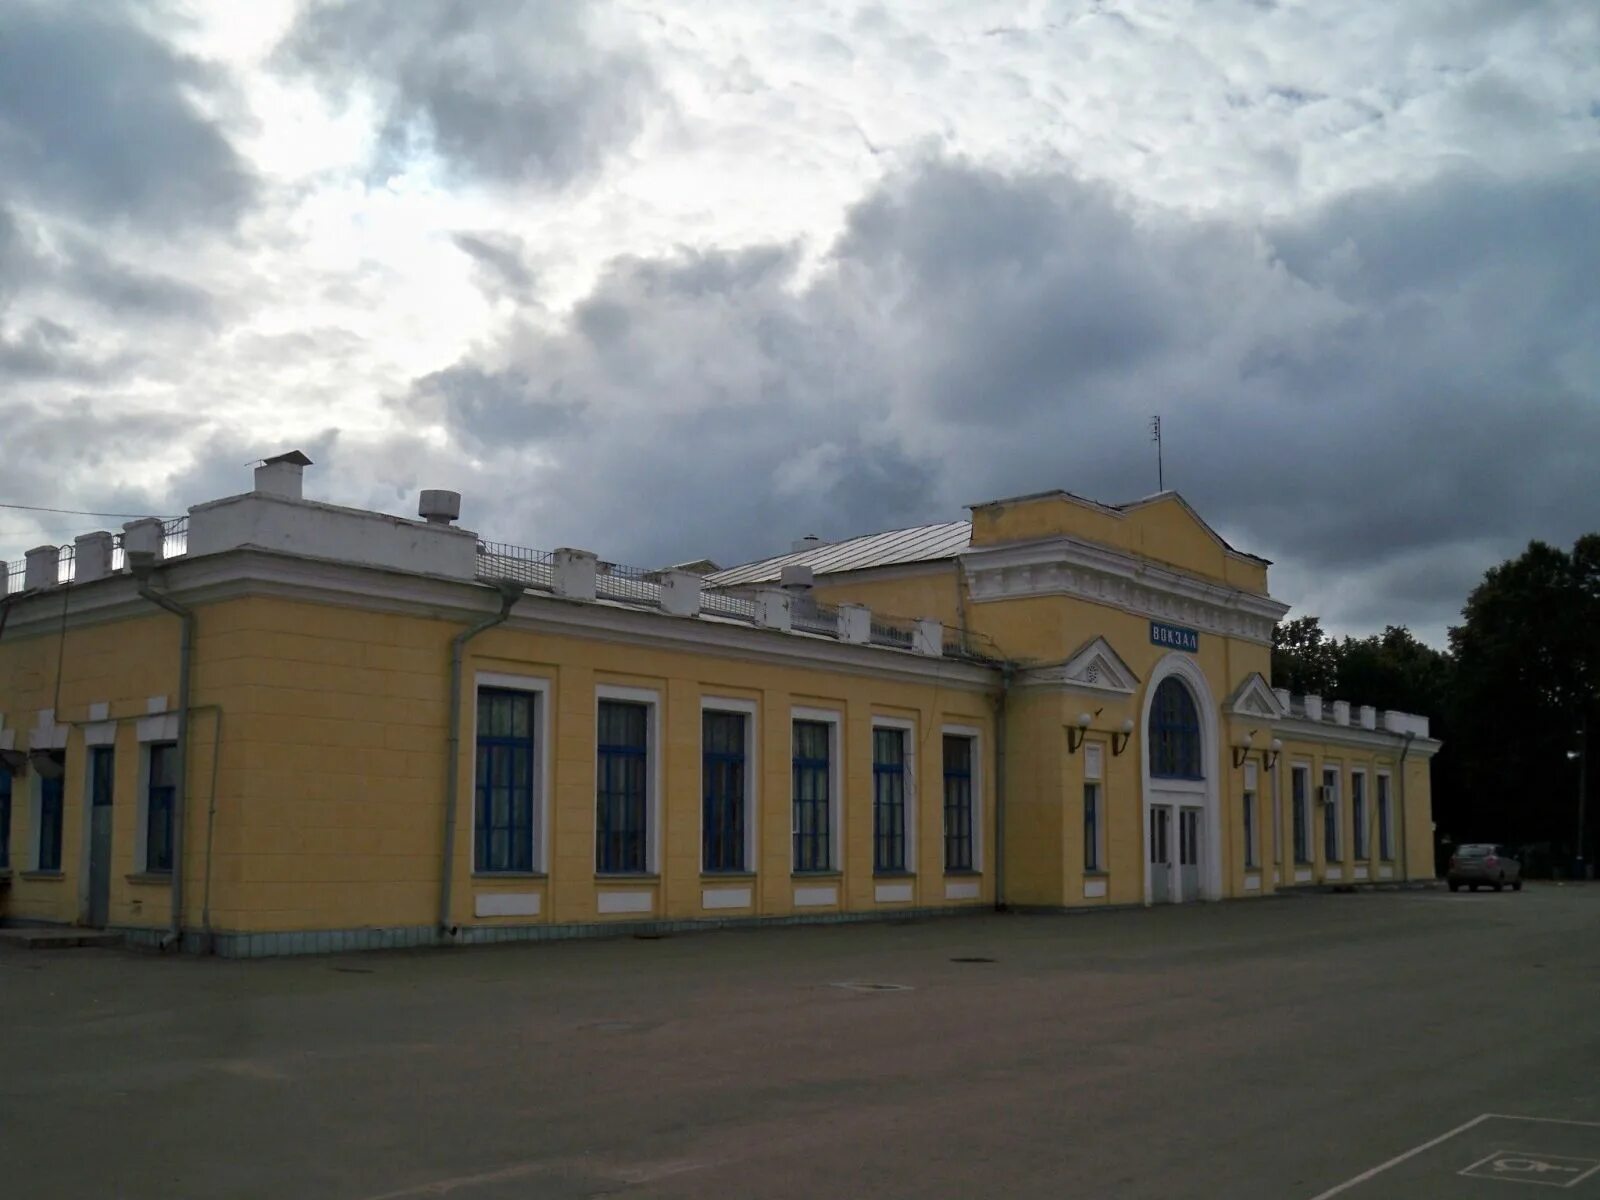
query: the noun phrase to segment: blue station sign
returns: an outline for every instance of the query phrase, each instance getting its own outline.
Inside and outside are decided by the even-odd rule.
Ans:
[[[1150,624],[1150,639],[1152,644],[1194,653],[1199,651],[1199,636],[1197,631],[1152,620]]]

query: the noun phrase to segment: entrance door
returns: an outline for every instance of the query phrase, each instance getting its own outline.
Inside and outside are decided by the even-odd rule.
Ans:
[[[1165,805],[1154,805],[1150,810],[1149,853],[1152,903],[1165,903],[1173,900],[1171,884],[1171,853],[1170,840],[1172,809]]]
[[[112,789],[114,750],[107,746],[92,747],[90,765],[90,846],[88,923],[91,927],[104,928],[108,922],[113,820]]]
[[[1201,808],[1183,807],[1179,815],[1179,864],[1181,899],[1186,902],[1200,899],[1200,876],[1199,872],[1200,852]]]

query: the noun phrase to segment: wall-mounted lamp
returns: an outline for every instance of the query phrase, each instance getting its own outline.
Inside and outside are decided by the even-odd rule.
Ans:
[[[1097,709],[1094,715],[1084,711],[1077,716],[1076,726],[1068,726],[1068,744],[1069,754],[1075,753],[1082,744],[1085,736],[1095,717],[1103,710]]]
[[[1269,749],[1262,752],[1262,759],[1265,770],[1269,772],[1273,770],[1277,761],[1282,748],[1282,741],[1276,738],[1270,741]]]
[[[1233,765],[1235,769],[1241,767],[1249,755],[1257,730],[1249,730],[1233,748]]]
[[[1112,742],[1113,756],[1119,756],[1126,749],[1135,726],[1134,721],[1130,718],[1126,718],[1122,723],[1119,731],[1113,735]]]
[[[15,750],[8,750],[0,749],[0,769],[15,775],[21,774],[27,764],[28,757],[26,752]]]
[[[37,775],[43,780],[60,780],[64,774],[64,761],[57,757],[58,752],[45,749],[30,750],[28,757],[30,764]]]

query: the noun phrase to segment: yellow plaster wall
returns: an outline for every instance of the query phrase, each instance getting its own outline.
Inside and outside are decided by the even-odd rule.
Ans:
[[[821,576],[814,589],[818,599],[829,604],[851,602],[867,605],[877,614],[910,619],[923,618],[939,619],[947,628],[958,628],[960,621],[959,577],[956,563],[928,563],[926,569],[914,575],[852,581],[847,577]]]
[[[972,509],[972,545],[979,547],[1072,536],[1160,562],[1192,574],[1260,594],[1267,594],[1266,564],[1229,553],[1181,501],[1169,496],[1119,514],[1063,494],[1053,494],[1034,498],[980,505]]]
[[[874,714],[915,719],[918,852],[911,905],[943,905],[941,724],[958,723],[983,729],[983,816],[993,820],[993,764],[988,697],[950,687],[503,628],[489,631],[470,645],[457,816],[453,918],[458,923],[597,921],[601,891],[650,892],[655,917],[784,915],[794,911],[791,872],[791,707],[799,705],[840,710],[845,819],[839,905],[810,912],[892,908],[875,902],[871,842],[871,722]],[[245,803],[239,835],[217,854],[220,927],[273,930],[432,923],[437,902],[445,750],[448,644],[461,623],[270,600],[264,640],[275,656],[257,693],[257,716],[239,732],[247,756],[264,765]],[[472,680],[479,671],[548,680],[550,796],[549,876],[473,877]],[[645,880],[596,878],[594,844],[596,687],[603,684],[655,690],[660,696],[661,837],[659,871]],[[731,885],[700,873],[700,696],[747,698],[758,703],[758,861],[751,908],[709,911],[701,906],[701,887]],[[541,895],[539,917],[474,917],[475,894],[508,891]],[[977,904],[993,898],[987,872]]]
[[[25,749],[39,709],[55,707],[57,721],[70,726],[65,752],[61,872],[54,876],[32,871],[37,833],[32,822],[32,798],[39,783],[31,768],[13,780],[10,889],[0,895],[0,913],[6,917],[71,923],[87,918],[89,849],[88,749],[84,732],[91,704],[106,703],[116,727],[113,778],[113,828],[108,920],[114,926],[162,928],[170,921],[171,890],[166,879],[146,877],[135,859],[145,781],[136,721],[147,714],[147,699],[163,695],[169,708],[177,706],[179,621],[168,614],[156,613],[87,626],[68,625],[64,643],[57,631],[19,634],[14,623],[0,642],[0,707],[7,728],[16,730],[16,748]],[[190,803],[185,824],[190,885],[184,903],[191,922],[198,922],[204,896],[197,875],[215,777],[219,811],[225,811],[236,793],[243,759],[226,745],[214,775],[213,754],[219,707],[231,716],[244,710],[248,693],[243,666],[249,658],[250,636],[241,623],[245,601],[199,607],[188,770]],[[52,596],[31,603],[53,605],[60,599]],[[58,697],[56,683],[58,656],[61,670]]]

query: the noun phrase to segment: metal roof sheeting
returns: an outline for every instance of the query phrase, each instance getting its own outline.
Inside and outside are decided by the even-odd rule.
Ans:
[[[807,565],[817,574],[861,570],[900,564],[950,559],[970,549],[971,525],[967,520],[944,523],[900,529],[860,536],[806,550],[732,567],[706,576],[707,584],[716,587],[729,587],[778,581],[783,567],[790,565]]]

